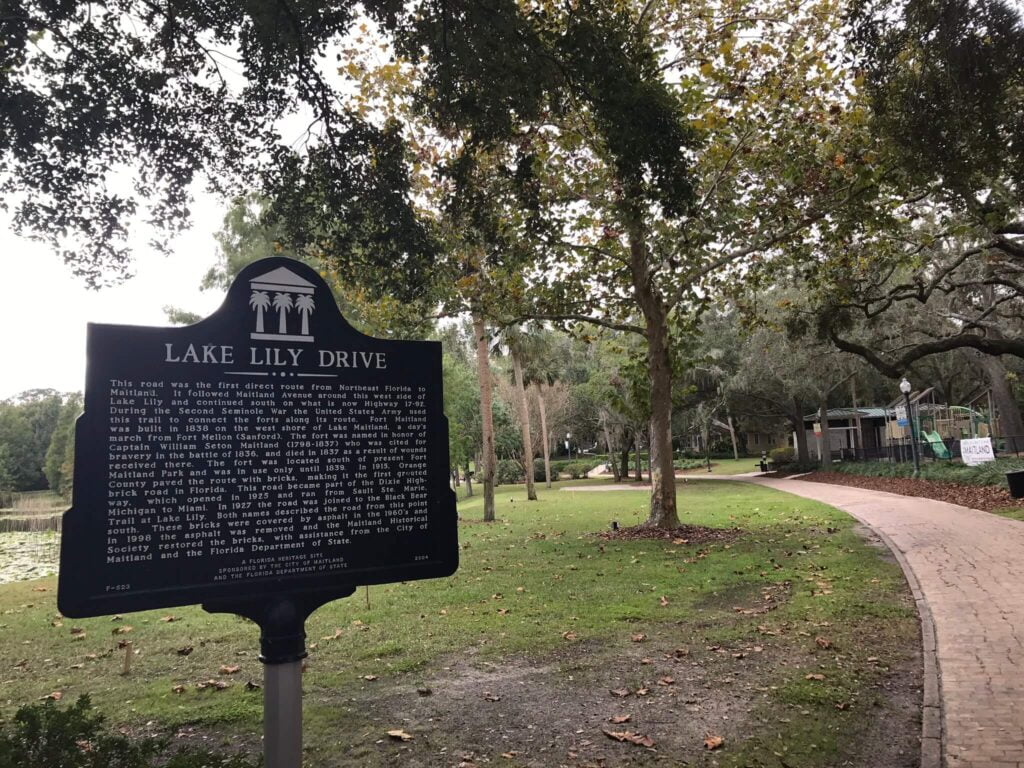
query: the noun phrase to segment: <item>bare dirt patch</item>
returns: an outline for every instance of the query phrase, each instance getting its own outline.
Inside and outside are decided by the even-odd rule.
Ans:
[[[954,484],[922,479],[859,476],[833,472],[824,472],[818,471],[804,476],[799,479],[815,482],[864,488],[910,496],[927,498],[952,503],[979,510],[990,511],[1016,505],[1020,502],[1012,498],[1007,490],[997,487]]]
[[[729,529],[721,529],[701,526],[683,525],[676,528],[666,529],[643,524],[600,533],[598,537],[604,540],[667,540],[680,545],[714,543],[727,543],[736,539],[745,532],[737,528]]]

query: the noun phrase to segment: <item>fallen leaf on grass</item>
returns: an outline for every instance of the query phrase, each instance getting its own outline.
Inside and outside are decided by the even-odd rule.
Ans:
[[[219,680],[211,679],[198,683],[196,687],[199,689],[204,689],[211,688],[217,690],[223,690],[231,686],[229,682]]]
[[[631,635],[631,641],[635,643],[642,643],[647,639],[647,635],[643,633],[637,633]]]
[[[374,681],[378,679],[376,675],[372,674],[368,674],[363,676],[363,679],[369,681]]]
[[[184,685],[179,685],[172,687],[172,692],[176,694],[180,694],[184,693],[186,689]]]
[[[54,627],[58,628],[63,626],[63,623],[61,619],[57,618],[56,618],[51,621],[51,626]]]
[[[48,587],[35,587],[34,586],[33,591],[38,592],[44,592],[48,591]]]
[[[690,652],[688,648],[681,647],[676,649],[673,654],[676,658],[680,658],[688,656]]]
[[[485,692],[483,698],[487,701],[496,702],[501,700],[501,697],[495,694],[489,692]]]
[[[172,615],[168,615],[161,618],[160,621],[165,623],[169,623],[180,620],[179,617]]]
[[[342,629],[337,628],[332,636],[325,636],[320,639],[323,641],[327,641],[339,639],[343,633]]]
[[[660,606],[664,607],[668,605],[669,605],[669,601],[666,596],[661,596],[659,600],[659,602]]]
[[[500,615],[504,616],[509,614],[510,610],[506,608],[500,608],[502,609],[498,609],[497,613]]]
[[[194,648],[191,646],[187,646],[176,649],[177,655],[182,656],[187,656],[193,652]]]
[[[603,730],[603,733],[610,738],[620,742],[628,742],[640,746],[649,747],[653,747],[655,742],[649,737],[630,731],[614,732],[616,731]]]
[[[133,631],[133,627],[129,625],[123,625],[113,629],[111,633],[115,635],[128,633]]]
[[[614,696],[623,697],[629,696],[631,692],[628,688],[619,688],[617,689],[613,689],[610,691]]]
[[[256,691],[261,689],[261,685],[250,680],[245,683],[245,689],[248,691]]]
[[[636,695],[639,696],[644,696],[648,695],[649,691],[649,689],[645,687],[643,687],[636,690]]]
[[[825,680],[825,675],[818,673],[810,673],[805,676],[805,680],[821,681]]]
[[[61,701],[63,695],[62,691],[54,691],[40,698],[44,700]]]
[[[658,684],[663,686],[667,686],[671,685],[675,683],[675,679],[670,676],[666,676],[658,679]]]
[[[609,722],[616,724],[622,724],[630,721],[632,715],[628,714],[622,715],[615,715],[609,718]]]
[[[416,689],[418,694],[421,696],[427,696],[432,695],[433,691],[428,687],[420,687]]]
[[[578,639],[578,634],[573,631],[567,631],[562,634],[563,639],[568,641],[572,641]]]
[[[85,635],[85,629],[81,627],[70,627],[70,634],[74,636],[75,635]]]
[[[704,743],[704,747],[709,750],[715,750],[721,748],[724,743],[723,737],[710,733],[708,733],[705,738]]]
[[[237,673],[240,669],[240,665],[221,665],[220,670],[220,674],[229,675]]]
[[[501,757],[508,759],[513,759],[518,755],[518,751],[511,751],[509,752],[501,753]]]
[[[394,729],[387,731],[387,735],[392,739],[405,742],[413,740],[413,736],[401,729]]]
[[[819,636],[815,638],[815,642],[817,646],[823,649],[829,649],[831,646],[831,641],[823,636]]]

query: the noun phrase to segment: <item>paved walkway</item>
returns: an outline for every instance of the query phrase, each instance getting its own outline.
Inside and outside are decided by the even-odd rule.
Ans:
[[[852,487],[793,480],[746,476],[700,476],[702,480],[741,480],[817,500],[843,510],[873,528],[896,550],[921,609],[925,667],[922,768],[1024,768],[1024,523],[944,502]],[[562,488],[576,491],[648,490],[643,485],[611,485]]]
[[[927,720],[937,718],[936,699],[940,695],[944,732],[943,757],[947,768],[1024,768],[1024,523],[948,503],[857,488],[796,480],[757,478],[749,481],[829,504],[850,513],[888,538],[904,557],[930,609],[942,691],[930,691],[927,676],[925,690],[925,735],[936,730]],[[928,756],[938,744],[925,738],[922,765],[939,764]],[[925,652],[930,651],[929,622],[926,609],[923,618]]]

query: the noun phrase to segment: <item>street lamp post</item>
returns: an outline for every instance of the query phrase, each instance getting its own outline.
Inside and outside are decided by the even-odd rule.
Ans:
[[[911,450],[914,466],[913,477],[918,478],[920,474],[920,462],[917,441],[915,433],[913,417],[909,395],[911,391],[912,386],[905,376],[900,382],[899,388],[904,397],[907,419],[910,431],[911,445]]]

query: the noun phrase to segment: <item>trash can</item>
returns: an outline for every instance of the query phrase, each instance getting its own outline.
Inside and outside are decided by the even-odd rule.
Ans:
[[[1010,494],[1013,498],[1024,498],[1024,470],[1008,471],[1006,476]]]

